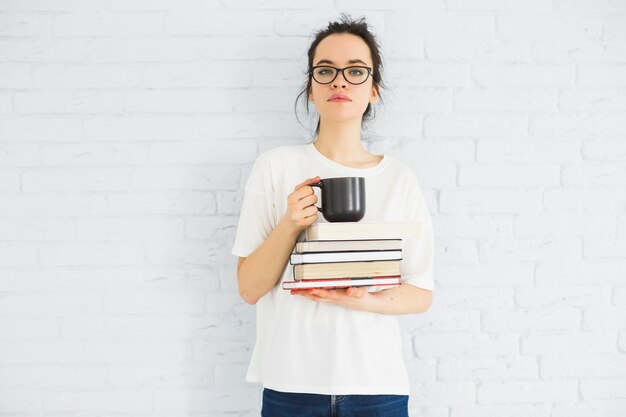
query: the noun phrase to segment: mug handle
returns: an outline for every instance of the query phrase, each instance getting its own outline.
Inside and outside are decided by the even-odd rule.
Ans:
[[[320,190],[321,192],[323,185],[322,181],[319,181],[319,182],[312,184],[309,185],[312,187],[318,187]],[[322,207],[320,207],[314,206],[320,211],[323,215],[323,212]]]

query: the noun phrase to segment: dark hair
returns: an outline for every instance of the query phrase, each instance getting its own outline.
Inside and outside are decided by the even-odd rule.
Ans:
[[[312,84],[311,77],[309,71],[313,65],[313,61],[317,46],[326,37],[333,34],[349,33],[360,37],[368,45],[373,63],[373,72],[372,74],[373,86],[379,94],[378,100],[382,101],[380,94],[380,88],[386,88],[382,80],[382,55],[380,51],[380,46],[375,37],[368,27],[364,17],[354,20],[348,15],[341,13],[340,21],[330,22],[326,28],[316,32],[308,51],[308,66],[305,73],[307,80],[303,88],[296,98],[294,107],[298,121],[297,110],[298,101],[302,95],[306,95],[306,109],[307,117],[309,114],[308,93],[310,92]],[[367,107],[363,114],[361,126],[364,127],[365,122],[373,118],[374,114],[372,105],[368,103]],[[318,134],[320,129],[320,120],[318,119],[315,134]]]

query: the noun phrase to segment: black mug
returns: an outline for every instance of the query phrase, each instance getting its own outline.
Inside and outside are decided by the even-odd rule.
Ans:
[[[356,222],[362,219],[365,214],[365,177],[336,177],[334,178],[325,178],[314,184],[310,184],[311,187],[319,187],[321,192],[321,207],[316,206],[328,222]]]

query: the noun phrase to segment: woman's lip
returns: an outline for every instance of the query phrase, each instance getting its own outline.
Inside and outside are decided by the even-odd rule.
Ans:
[[[346,101],[348,102],[352,100],[341,98],[335,98],[328,101],[336,102],[334,101],[342,102]]]

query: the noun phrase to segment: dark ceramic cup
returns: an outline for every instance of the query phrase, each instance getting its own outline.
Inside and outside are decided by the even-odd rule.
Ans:
[[[365,177],[337,177],[321,179],[318,183],[309,185],[320,188],[321,194],[321,207],[316,206],[328,222],[356,222],[362,219],[365,214]]]

